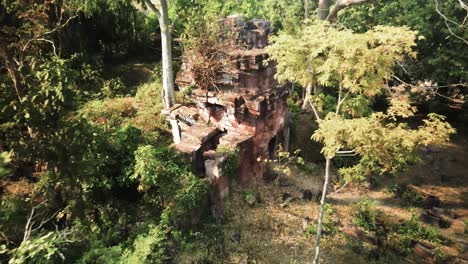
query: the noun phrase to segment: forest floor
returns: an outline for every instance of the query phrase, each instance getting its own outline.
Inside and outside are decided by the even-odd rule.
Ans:
[[[331,209],[329,221],[335,231],[323,237],[321,250],[322,263],[363,263],[367,262],[384,263],[468,263],[468,236],[467,232],[468,216],[468,144],[465,131],[461,131],[460,135],[443,148],[428,148],[423,151],[422,162],[413,166],[398,178],[386,179],[373,189],[348,186],[336,193],[331,187],[328,202]],[[235,186],[226,205],[226,222],[224,227],[226,263],[311,263],[313,258],[313,248],[315,241],[315,230],[310,227],[315,225],[319,209],[319,205],[315,198],[321,191],[323,173],[318,164],[315,172],[309,174],[295,169],[288,175],[284,175],[272,182],[266,183],[262,180],[245,187]],[[419,216],[430,209],[412,205],[408,202],[412,197],[398,197],[390,190],[396,184],[413,186],[422,193],[438,197],[440,201],[438,208],[455,215],[455,219],[450,218],[450,227],[441,228],[433,226],[443,236],[451,242],[446,245],[437,245],[432,252],[418,250],[406,257],[396,256],[380,256],[369,258],[369,254],[363,254],[356,250],[355,238],[366,246],[372,245],[373,238],[363,234],[362,229],[355,224],[353,218],[356,202],[367,200],[373,200],[376,208],[382,211],[393,220],[399,222],[409,221],[414,215],[423,227],[431,226],[419,220]],[[314,197],[312,201],[303,200],[303,190],[310,190]],[[258,199],[254,205],[246,203],[247,195],[253,195]]]

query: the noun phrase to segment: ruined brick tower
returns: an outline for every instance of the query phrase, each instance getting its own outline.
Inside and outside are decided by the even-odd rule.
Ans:
[[[197,172],[206,176],[214,186],[219,198],[224,198],[229,192],[229,180],[222,170],[226,155],[217,151],[218,146],[225,146],[238,149],[239,166],[237,178],[239,182],[244,183],[255,178],[261,178],[266,169],[266,165],[258,160],[268,158],[274,158],[277,147],[280,143],[287,150],[289,141],[288,112],[286,98],[289,92],[288,88],[278,84],[274,78],[275,72],[275,64],[267,61],[267,55],[263,49],[268,43],[268,36],[271,30],[271,24],[267,21],[255,19],[246,22],[238,16],[230,16],[222,23],[231,31],[235,33],[235,41],[224,51],[228,62],[219,74],[215,89],[198,89],[195,80],[195,76],[190,67],[196,58],[184,56],[181,70],[177,75],[176,83],[182,90],[195,87],[190,94],[190,104],[174,106],[170,112],[169,117],[173,130],[175,148],[181,152],[189,155],[193,167]]]

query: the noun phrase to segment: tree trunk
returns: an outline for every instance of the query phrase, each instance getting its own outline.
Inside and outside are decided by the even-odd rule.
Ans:
[[[23,104],[23,100],[25,99],[26,87],[25,83],[25,79],[22,73],[18,70],[12,57],[8,55],[7,54],[5,58],[4,59],[5,66],[7,70],[9,76],[13,83],[13,86],[16,92],[17,97],[20,104],[20,105]],[[32,138],[36,137],[35,136],[35,132],[31,126],[26,122],[26,127],[28,131],[29,136]]]
[[[334,6],[332,10],[325,19],[328,21],[333,22],[335,22],[337,19],[338,12],[352,5],[355,5],[364,3],[370,1],[368,0],[338,0]]]
[[[309,6],[309,1],[311,0],[304,0],[304,17],[305,19],[309,19],[309,14],[310,13]]]
[[[313,263],[315,264],[319,264],[320,242],[320,241],[322,234],[322,229],[324,210],[325,203],[327,190],[329,182],[330,170],[330,164],[331,158],[326,157],[325,176],[325,180],[323,188],[319,215],[317,227],[317,231],[315,247],[315,255]]]
[[[308,107],[310,98],[312,93],[312,84],[308,84],[305,89],[305,96],[304,94],[302,109],[304,110]]]
[[[319,0],[318,9],[318,18],[321,20],[326,20],[329,14],[330,6],[330,1],[328,0]]]
[[[172,64],[172,57],[171,44],[172,40],[168,15],[168,8],[166,0],[160,0],[160,8],[159,21],[161,32],[162,54],[163,77],[164,103],[166,108],[172,107],[175,103],[174,80],[174,76]]]

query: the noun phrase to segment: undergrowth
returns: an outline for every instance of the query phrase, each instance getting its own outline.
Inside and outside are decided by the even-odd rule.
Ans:
[[[402,256],[407,256],[413,253],[415,244],[419,241],[429,241],[438,245],[446,245],[450,242],[441,235],[438,229],[431,227],[425,227],[413,214],[410,220],[398,220],[380,210],[375,208],[375,203],[369,200],[365,200],[354,205],[353,223],[362,228],[375,239],[378,252],[390,251]],[[357,252],[362,252],[364,248],[359,242],[351,239],[349,243],[350,247]],[[370,255],[370,252],[365,253]]]

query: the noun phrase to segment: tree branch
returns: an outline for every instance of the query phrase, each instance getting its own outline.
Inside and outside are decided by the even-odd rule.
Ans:
[[[58,56],[57,51],[56,53],[56,48],[55,43],[51,40],[43,38],[37,38],[36,41],[42,41],[50,43],[53,49],[53,52],[56,57]]]
[[[26,242],[31,236],[31,234],[43,227],[43,225],[47,223],[52,220],[55,216],[57,216],[61,209],[58,210],[49,217],[47,218],[43,218],[37,226],[35,226],[36,221],[32,221],[41,215],[36,213],[36,210],[44,206],[47,201],[47,199],[39,204],[31,208],[31,211],[26,223],[25,228],[23,239],[23,242]]]
[[[161,16],[161,14],[159,10],[151,1],[152,0],[145,0],[145,3],[147,7],[159,16]]]
[[[35,41],[46,41],[50,43],[52,42],[52,44],[54,48],[54,53],[56,54],[55,50],[55,46],[51,40],[48,40],[44,39],[44,36],[52,34],[62,29],[68,25],[72,20],[78,17],[78,15],[76,15],[69,18],[65,21],[65,23],[59,25],[53,29],[49,31],[39,35],[31,39],[23,46],[22,51],[23,52],[25,52],[31,43]]]
[[[312,103],[312,102],[309,98],[309,102],[316,118],[318,120],[316,121],[320,121],[322,120],[319,115],[314,103]]]
[[[434,96],[436,95],[448,100],[452,102],[458,102],[453,98],[449,97],[439,93],[438,90],[440,88],[455,87],[460,86],[466,88],[468,87],[468,83],[457,83],[455,84],[446,85],[440,86],[435,85],[429,86],[425,86],[424,88],[430,91]],[[410,87],[416,88],[420,88],[419,86],[412,84],[409,83],[404,81],[398,77],[393,75],[390,76],[395,79],[402,84],[406,85]],[[388,88],[390,93],[392,94],[390,88],[387,84],[387,88]]]
[[[448,22],[449,22],[458,26],[460,27],[464,26],[462,24],[458,24],[458,23],[450,19],[442,13],[439,9],[439,5],[438,0],[435,0],[436,6],[436,11],[444,20],[444,22],[451,35],[458,39],[462,41],[467,45],[468,45],[468,41],[462,37],[461,37],[454,33]],[[462,5],[462,6],[465,10],[466,5]]]
[[[329,14],[326,20],[330,22],[334,22],[337,20],[337,16],[338,14],[341,10],[353,5],[362,4],[372,0],[338,0],[333,8]]]

